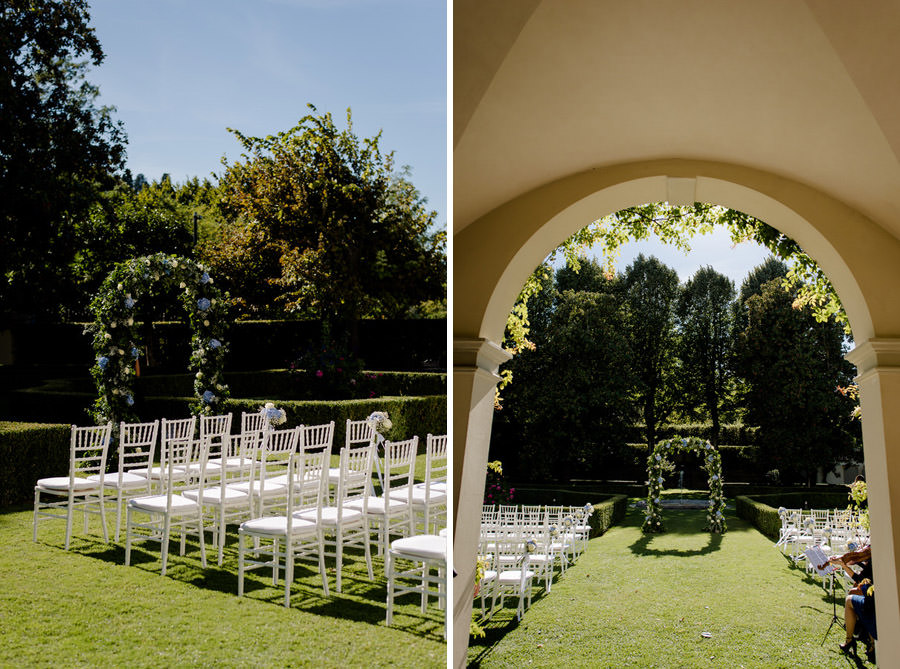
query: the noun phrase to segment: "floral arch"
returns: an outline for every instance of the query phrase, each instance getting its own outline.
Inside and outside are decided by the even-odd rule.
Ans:
[[[223,376],[223,363],[227,348],[223,337],[226,326],[226,301],[218,290],[204,265],[184,257],[158,253],[118,263],[102,283],[90,306],[94,320],[85,331],[92,333],[95,363],[91,371],[98,393],[92,413],[98,423],[136,420],[134,393],[135,363],[143,351],[134,314],[142,299],[154,294],[176,294],[184,309],[192,332],[189,369],[194,375],[194,388],[196,399],[191,408],[194,414],[214,414],[228,395],[228,389]]]
[[[664,472],[673,470],[673,465],[667,456],[675,452],[692,452],[701,457],[708,473],[710,494],[707,510],[707,525],[705,529],[713,533],[723,533],[727,530],[724,517],[725,503],[720,452],[711,443],[695,437],[683,438],[677,437],[659,442],[648,457],[648,496],[644,522],[641,529],[645,533],[656,533],[666,531],[662,521],[660,495],[664,480]]]

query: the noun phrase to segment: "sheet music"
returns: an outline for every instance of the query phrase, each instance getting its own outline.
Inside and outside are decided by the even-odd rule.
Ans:
[[[813,546],[804,551],[809,564],[813,566],[820,577],[826,576],[839,569],[833,564],[828,563],[828,557],[819,546]]]

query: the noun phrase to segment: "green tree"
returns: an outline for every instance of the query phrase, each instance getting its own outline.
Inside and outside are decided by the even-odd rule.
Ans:
[[[349,109],[346,130],[337,129],[330,114],[318,114],[313,110],[291,130],[263,138],[249,137],[232,130],[245,151],[241,160],[228,165],[221,180],[222,210],[233,219],[257,227],[265,243],[279,248],[280,274],[272,278],[281,291],[277,298],[287,311],[321,319],[334,330],[349,330],[351,348],[358,344],[357,321],[362,317],[397,317],[425,300],[440,299],[446,281],[445,232],[432,230],[436,213],[425,208],[425,201],[408,179],[408,170],[394,171],[393,153],[381,153],[378,135],[360,140],[353,132]]]
[[[626,323],[636,379],[635,399],[645,426],[645,434],[648,446],[652,447],[657,442],[658,427],[665,423],[677,403],[676,380],[679,372],[676,354],[678,341],[675,325],[675,310],[678,298],[679,284],[677,273],[653,256],[648,258],[641,254],[626,269],[623,277],[625,302],[627,309]]]
[[[757,436],[761,457],[766,458],[784,475],[804,478],[808,484],[814,482],[817,467],[831,468],[836,461],[859,456],[859,425],[850,418],[854,402],[840,392],[837,387],[849,385],[854,374],[854,367],[843,359],[845,343],[843,328],[834,318],[819,322],[807,307],[797,303],[797,290],[786,291],[780,277],[759,285],[759,278],[777,267],[759,267],[744,283],[742,292],[748,323],[737,339],[736,352],[737,370],[744,380],[747,421],[760,427]],[[759,292],[751,292],[755,283]]]
[[[534,348],[523,351],[510,363],[517,382],[510,386],[493,440],[492,452],[507,453],[507,464],[523,478],[568,480],[575,476],[601,475],[613,456],[619,454],[626,439],[626,428],[634,417],[627,394],[631,383],[628,342],[625,338],[621,305],[611,292],[562,291],[551,288],[541,296],[553,295],[553,303],[533,326]],[[566,271],[561,270],[556,276],[565,278]]]
[[[100,190],[111,186],[111,174],[123,166],[125,137],[122,125],[112,119],[110,108],[95,106],[98,91],[83,76],[88,65],[99,65],[103,59],[102,49],[91,26],[87,0],[6,0],[0,9],[0,202],[0,266],[4,271],[0,287],[0,312],[7,316],[58,318],[79,298],[70,268],[79,245],[73,226],[90,208]]]
[[[719,445],[720,422],[722,410],[730,397],[733,374],[731,367],[733,333],[735,288],[728,278],[709,267],[698,270],[686,284],[680,293],[677,310],[678,322],[681,334],[680,347],[682,395],[685,399],[689,410],[702,406],[708,414],[712,423],[711,441],[715,446]]]

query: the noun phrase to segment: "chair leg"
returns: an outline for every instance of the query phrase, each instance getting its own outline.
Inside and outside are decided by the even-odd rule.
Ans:
[[[368,577],[370,581],[374,579],[374,576],[372,564],[370,536],[367,530],[364,534],[364,548],[366,564],[367,564]]]
[[[279,552],[279,543],[277,538],[273,538],[272,557],[272,583],[273,587],[277,586],[278,576]]]
[[[225,507],[222,505],[218,525],[218,558],[217,563],[220,567],[223,563],[223,561],[226,527],[226,520]]]
[[[285,544],[285,594],[284,607],[290,608],[291,587],[292,587],[294,564],[293,548],[291,543],[290,538],[286,537]]]
[[[239,530],[238,545],[238,597],[242,597],[244,588],[244,535],[243,531]]]
[[[126,511],[126,535],[125,558],[125,566],[129,566],[130,562],[131,546],[132,536],[131,515],[132,511],[129,506]]]
[[[318,547],[319,569],[322,577],[323,585],[324,596],[329,597],[329,591],[327,573],[325,562],[325,552],[324,531],[320,529],[317,534]]]
[[[123,499],[121,490],[117,490],[116,499],[116,522],[114,539],[117,544],[120,538],[120,529]]]
[[[199,512],[197,521],[198,525],[198,531],[201,559],[201,565],[204,570],[207,566],[205,544],[205,534],[202,513],[202,507]]]
[[[386,625],[389,626],[392,624],[392,619],[394,596],[394,582],[393,561],[389,548],[385,554],[385,571],[387,575],[387,591],[386,614]]]
[[[339,525],[336,529],[335,543],[336,563],[336,584],[335,588],[337,593],[341,593],[342,573],[342,567],[343,539],[342,530]]]
[[[70,492],[69,497],[69,501],[67,509],[67,522],[65,544],[65,550],[69,549],[71,534],[72,536],[73,515],[74,511],[73,496]]]
[[[37,526],[38,520],[39,504],[40,490],[35,489],[35,498],[33,518],[33,542],[37,542]]]
[[[169,547],[170,518],[167,514],[164,520],[161,547],[161,576],[165,576],[167,564],[168,551]],[[184,535],[182,533],[182,540]]]
[[[105,512],[105,497],[104,492],[101,488],[99,500],[100,510],[101,524],[103,532],[104,542],[108,544],[109,543],[108,530]]]

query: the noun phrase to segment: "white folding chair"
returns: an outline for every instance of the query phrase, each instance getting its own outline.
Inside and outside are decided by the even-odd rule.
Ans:
[[[147,472],[153,465],[159,428],[159,420],[147,423],[130,423],[120,422],[119,428],[118,459],[118,470],[116,474],[110,473],[104,477],[104,488],[115,492],[116,516],[115,541],[119,541],[122,511],[124,502],[131,497],[150,495],[150,481],[147,477],[133,473],[137,468]]]
[[[346,421],[345,436],[345,447],[352,447],[366,445],[372,445],[376,443],[376,432],[374,423],[364,420],[354,421],[349,419]],[[329,483],[332,488],[336,488],[340,475],[340,467],[331,467],[329,470]]]
[[[248,494],[251,499],[253,518],[268,515],[277,515],[280,511],[288,492],[288,473],[291,454],[298,450],[298,443],[302,430],[302,426],[288,429],[264,431],[259,449],[259,457],[254,459],[248,480],[229,485],[230,489]]]
[[[230,451],[232,414],[206,416],[201,414],[199,422],[199,438],[207,442],[206,446],[208,455],[206,466],[206,475],[211,476],[217,474],[223,466],[223,458],[228,456]]]
[[[398,539],[392,542],[385,559],[385,569],[387,580],[386,625],[391,626],[395,598],[399,595],[410,593],[420,594],[422,614],[426,613],[428,600],[432,596],[437,598],[439,608],[444,611],[444,638],[447,634],[446,593],[447,589],[447,537],[438,535],[419,535]]]
[[[88,532],[88,513],[100,513],[104,541],[108,542],[108,532],[105,515],[104,494],[104,477],[112,424],[108,422],[105,426],[77,427],[73,425],[70,438],[69,476],[43,478],[36,481],[33,523],[33,541],[37,542],[37,526],[40,518],[58,518],[66,520],[65,550],[69,548],[72,531],[74,510],[78,507],[84,514],[84,534]],[[41,495],[48,496],[50,501],[42,501]]]
[[[176,444],[181,445],[188,444],[194,441],[197,420],[196,415],[186,419],[169,420],[165,418],[161,418],[160,431],[160,447],[161,459],[163,453],[171,452],[171,447]],[[150,465],[130,470],[132,474],[145,477],[151,480],[151,493],[155,482],[161,495],[166,490],[162,483],[165,476],[165,463],[161,460],[160,465]],[[187,461],[177,466],[173,473],[181,483],[187,482],[188,474],[187,470],[192,463]],[[191,454],[195,454],[192,450]]]
[[[307,520],[316,520],[326,532],[325,549],[333,547],[335,560],[336,564],[336,592],[341,593],[343,556],[345,548],[354,546],[363,548],[369,579],[374,579],[371,558],[370,539],[366,517],[367,501],[370,491],[375,445],[370,443],[362,446],[341,448],[340,456],[339,477],[333,506],[325,506],[321,510],[301,512],[298,517]],[[362,500],[361,506],[352,507],[356,500]]]
[[[365,498],[348,503],[348,508],[361,509],[366,506],[366,518],[369,523],[369,532],[373,523],[378,525],[378,554],[382,556],[390,543],[389,539],[392,532],[401,536],[409,536],[414,533],[412,500],[415,460],[419,438],[415,436],[411,439],[395,442],[386,441],[384,445],[384,488],[379,496],[370,495]],[[405,499],[391,494],[392,490],[400,490],[406,493]]]
[[[180,555],[185,554],[185,538],[187,534],[195,534],[198,538],[202,567],[206,567],[204,528],[201,505],[195,500],[187,498],[183,493],[191,489],[203,488],[205,481],[206,441],[194,441],[191,433],[179,439],[170,437],[161,444],[161,481],[163,488],[162,494],[131,498],[127,504],[125,566],[130,565],[132,541],[139,540],[160,542],[161,551],[161,576],[166,574],[170,534],[173,529],[181,532]],[[187,475],[188,468],[199,462],[199,468],[194,475]],[[136,514],[147,516],[147,520],[137,521]],[[136,536],[134,530],[142,530],[146,532]]]
[[[447,440],[446,435],[436,436],[429,434],[426,441],[426,467],[425,482],[414,485],[411,499],[411,503],[416,513],[422,517],[422,533],[436,533],[446,524],[439,521],[446,518],[447,492],[446,484],[448,463],[447,454]],[[406,491],[399,487],[391,496],[401,500],[406,499]]]
[[[273,567],[273,585],[277,585],[278,574],[281,569],[279,543],[283,546],[284,563],[285,607],[289,607],[295,560],[315,555],[321,577],[325,596],[329,595],[327,575],[324,559],[325,555],[323,528],[319,522],[327,490],[327,472],[330,454],[328,448],[311,451],[298,450],[290,455],[287,502],[284,515],[259,517],[242,523],[239,529],[238,597],[244,594],[244,575],[247,570],[263,567]],[[254,538],[253,547],[245,547],[245,538]],[[315,519],[301,517],[306,511],[315,514]]]
[[[517,598],[517,619],[521,620],[527,607],[530,606],[532,583],[534,572],[530,567],[529,557],[531,553],[527,541],[518,529],[513,528],[500,531],[494,542],[495,549],[497,553],[497,579],[492,599],[491,610],[494,610],[499,595],[502,608],[505,596],[512,595]]]

